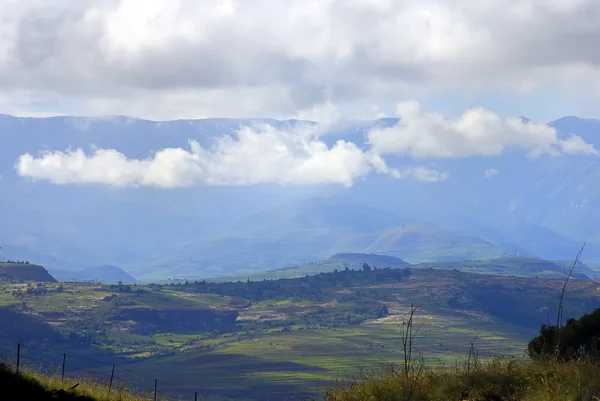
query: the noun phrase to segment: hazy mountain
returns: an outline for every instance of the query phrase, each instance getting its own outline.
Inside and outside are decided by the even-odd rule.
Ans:
[[[354,253],[337,253],[327,258],[324,262],[339,262],[349,264],[349,265],[366,263],[373,267],[385,268],[390,267],[396,268],[409,266],[409,264],[401,259],[393,256],[376,254]]]
[[[59,281],[95,281],[107,283],[113,283],[121,281],[123,283],[133,283],[137,280],[118,266],[106,265],[93,267],[78,271],[73,271],[54,269],[50,269],[51,274]]]
[[[245,186],[203,186],[173,189],[139,188],[116,189],[98,185],[59,185],[19,178],[13,167],[19,155],[26,153],[36,155],[41,151],[96,147],[114,149],[131,158],[142,158],[165,147],[187,147],[188,138],[210,147],[212,139],[254,122],[269,123],[281,129],[314,122],[256,119],[217,119],[156,122],[126,117],[94,118],[70,117],[20,118],[0,114],[0,172],[3,195],[0,199],[0,238],[3,258],[23,259],[61,270],[78,270],[105,263],[123,266],[138,278],[171,275],[213,275],[236,271],[283,267],[322,259],[336,252],[384,253],[410,260],[437,260],[441,258],[494,257],[506,254],[558,259],[572,258],[584,240],[590,241],[582,259],[600,260],[600,214],[593,212],[600,208],[600,157],[571,156],[530,158],[524,152],[510,151],[498,157],[477,157],[436,160],[431,166],[450,175],[446,181],[430,183],[373,174],[349,188],[334,185],[302,186],[257,185]],[[367,149],[365,134],[374,126],[393,126],[397,118],[364,122],[348,122],[335,126],[322,139],[329,144],[343,138]],[[600,121],[566,117],[550,123],[563,139],[575,134],[600,147]],[[400,157],[389,157],[389,165],[400,168],[408,163]]]
[[[426,223],[410,223],[404,225],[370,233],[344,238],[337,242],[334,249],[341,251],[357,250],[361,252],[383,254],[397,257],[412,263],[430,260],[454,260],[477,259],[487,259],[501,256],[508,253],[506,249],[477,237],[447,230]]]
[[[177,266],[177,273],[183,276],[192,276],[200,271],[206,274],[217,275],[255,271],[275,266],[283,267],[317,261],[335,253],[367,253],[384,254],[415,261],[448,259],[457,260],[477,258],[486,259],[500,256],[510,252],[506,249],[477,237],[444,229],[431,224],[409,222],[391,213],[343,198],[331,197],[327,198],[310,198],[301,202],[256,213],[242,220],[228,236],[208,241],[194,241],[171,250],[169,259],[150,265],[154,275],[173,275],[173,265]],[[139,277],[146,276],[149,266],[146,262],[131,269]]]
[[[203,241],[193,240],[166,251],[170,256],[162,260],[156,259],[149,264],[154,270],[166,275],[175,263],[179,275],[197,275],[199,270],[212,275],[295,265],[322,259],[332,254],[332,250],[341,239],[379,230],[397,224],[403,220],[395,215],[350,199],[335,197],[312,197],[305,200],[263,210],[249,215],[228,230],[226,235]],[[147,274],[148,262],[133,266],[132,271],[140,277]]]

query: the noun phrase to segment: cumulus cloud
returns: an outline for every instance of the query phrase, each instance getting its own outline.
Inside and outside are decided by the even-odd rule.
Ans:
[[[501,0],[448,2],[444,0],[407,1],[371,0],[111,0],[44,0],[0,1],[0,97],[20,100],[17,109],[34,113],[42,104],[53,112],[72,111],[78,114],[131,114],[139,117],[174,118],[212,116],[287,115],[328,101],[351,106],[357,103],[380,106],[395,101],[399,95],[413,98],[456,90],[470,94],[491,91],[518,94],[553,87],[585,97],[600,93],[600,57],[597,51],[597,39],[600,35],[600,14],[596,12],[597,0],[522,0],[514,3]]]
[[[591,144],[586,143],[581,137],[574,135],[570,135],[569,139],[563,140],[558,140],[560,148],[563,153],[572,155],[575,154],[580,154],[598,156],[600,155],[600,152]]]
[[[26,153],[18,159],[15,168],[20,176],[49,181],[58,184],[81,183],[100,183],[120,187],[130,186],[183,187],[201,184],[210,185],[248,185],[261,183],[304,184],[335,183],[350,186],[354,181],[374,172],[389,174],[400,179],[408,176],[388,167],[382,157],[370,151],[363,151],[353,143],[339,140],[330,148],[316,137],[315,132],[306,127],[296,132],[281,131],[269,125],[254,127],[241,127],[234,136],[218,137],[211,148],[205,148],[195,141],[189,141],[189,149],[177,148],[162,149],[149,158],[143,160],[129,159],[120,152],[110,149],[94,149],[88,154],[81,149],[43,153],[39,158]],[[424,172],[417,171],[409,177],[431,181],[433,176]]]
[[[596,154],[597,150],[578,136],[573,136],[567,140],[559,140],[555,129],[543,124],[527,121],[521,118],[503,118],[493,112],[481,108],[469,109],[457,118],[450,118],[438,113],[423,111],[418,102],[412,101],[399,104],[397,110],[400,120],[395,126],[388,128],[375,128],[368,133],[369,142],[378,154],[398,154],[409,155],[416,158],[453,158],[475,156],[498,156],[510,148],[527,150],[531,156],[538,156],[542,154],[558,154],[562,152],[570,154]]]
[[[326,102],[326,103],[313,106],[308,109],[301,110],[293,117],[295,117],[301,120],[305,120],[319,122],[320,126],[327,127],[332,125],[341,120],[341,115],[339,109],[331,102]]]
[[[489,168],[485,170],[484,174],[485,178],[491,178],[496,176],[501,173],[500,172],[498,169],[494,168]]]

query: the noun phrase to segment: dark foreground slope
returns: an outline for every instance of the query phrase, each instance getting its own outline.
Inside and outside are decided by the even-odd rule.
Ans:
[[[69,401],[94,401],[97,399],[86,396],[79,395],[72,391],[67,391],[60,389],[51,389],[43,385],[31,376],[26,376],[16,373],[6,365],[0,363],[0,400],[21,401],[54,401],[58,400]]]
[[[25,369],[21,366],[20,374],[15,372],[15,367],[0,362],[0,401],[145,401],[153,399],[159,401],[174,400],[166,394],[157,391],[156,395],[146,389],[137,388],[126,382],[115,380],[109,388],[108,383],[104,383],[86,376],[61,377],[53,374]]]

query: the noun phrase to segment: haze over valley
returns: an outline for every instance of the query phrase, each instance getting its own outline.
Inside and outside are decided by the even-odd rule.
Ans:
[[[8,196],[2,197],[2,235],[7,258],[36,260],[50,268],[76,269],[114,263],[140,278],[201,277],[285,267],[323,259],[337,252],[363,252],[393,255],[411,262],[466,259],[488,259],[506,255],[568,260],[585,239],[588,243],[584,261],[594,266],[598,257],[597,214],[589,212],[597,207],[599,121],[568,117],[546,124],[498,119],[496,129],[514,124],[515,136],[526,136],[531,129],[544,132],[540,141],[525,137],[522,144],[505,143],[503,130],[475,145],[464,139],[490,124],[474,110],[456,119],[448,118],[430,127],[430,141],[443,141],[445,135],[455,135],[454,154],[437,156],[416,139],[413,144],[399,142],[402,135],[409,135],[435,116],[420,112],[398,119],[338,123],[321,129],[313,122],[296,121],[214,119],[158,122],[122,117],[100,118],[67,117],[37,118],[0,117],[0,136],[12,146],[2,148],[2,185]],[[378,155],[369,140],[386,134],[402,148],[390,155]],[[445,126],[467,124],[473,118],[471,131],[446,132]],[[470,149],[495,140],[503,151]],[[375,157],[388,172],[377,170],[366,158]],[[357,160],[342,154],[342,147],[350,147]],[[572,149],[564,143],[578,143]]]

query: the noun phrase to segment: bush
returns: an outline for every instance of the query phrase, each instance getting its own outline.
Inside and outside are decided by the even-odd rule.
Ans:
[[[559,329],[555,326],[542,325],[540,329],[540,334],[529,342],[528,346],[528,355],[534,359],[555,357],[560,361],[585,360],[593,362],[600,362],[600,307],[593,312],[584,315],[578,319],[569,319],[564,326]]]

